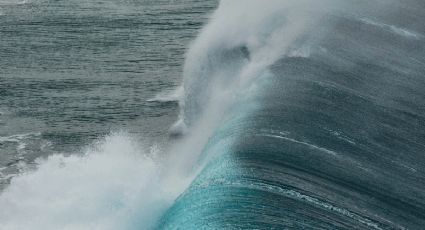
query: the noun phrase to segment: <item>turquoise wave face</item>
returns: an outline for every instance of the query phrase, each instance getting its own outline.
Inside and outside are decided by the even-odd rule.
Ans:
[[[395,2],[381,3],[373,2],[355,14],[341,14],[339,10],[321,17],[321,27],[309,30],[296,39],[287,53],[264,69],[269,73],[252,81],[253,91],[248,90],[228,109],[225,117],[204,149],[200,164],[206,163],[205,168],[162,218],[156,229],[421,229],[425,224],[425,163],[425,77],[425,44],[422,33],[425,28],[417,23],[419,16],[425,14],[425,6],[417,1],[409,1],[401,5]],[[403,13],[395,8],[401,6],[408,7]],[[384,10],[379,13],[373,10],[379,7]]]

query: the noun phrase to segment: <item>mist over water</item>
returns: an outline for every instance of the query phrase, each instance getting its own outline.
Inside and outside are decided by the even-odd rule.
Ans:
[[[2,193],[0,197],[0,204],[2,208],[0,212],[0,220],[3,229],[115,229],[119,228],[128,229],[138,229],[138,226],[151,226],[159,212],[163,211],[176,196],[161,184],[161,175],[160,160],[155,158],[159,155],[158,149],[153,148],[150,152],[144,153],[140,144],[124,133],[117,133],[109,136],[90,147],[83,155],[53,155],[43,160],[39,159],[36,169],[26,171],[12,179],[11,183]],[[173,186],[178,186],[177,182]]]

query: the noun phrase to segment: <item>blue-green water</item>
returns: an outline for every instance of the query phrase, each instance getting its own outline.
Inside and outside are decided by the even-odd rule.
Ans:
[[[0,195],[0,229],[323,229],[422,229],[425,224],[425,30],[422,20],[425,15],[425,6],[422,1],[306,0],[138,1],[34,1],[19,3],[0,1],[1,40],[0,45],[1,84],[0,175],[2,191]]]

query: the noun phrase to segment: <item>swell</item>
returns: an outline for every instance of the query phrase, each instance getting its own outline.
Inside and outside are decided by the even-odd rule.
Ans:
[[[425,14],[425,5],[418,1],[351,1],[336,5],[332,1],[317,5],[307,1],[295,4],[291,1],[260,3],[274,8],[276,13],[257,14],[258,1],[239,2],[222,1],[219,8],[190,51],[186,67],[185,94],[182,116],[188,126],[201,121],[221,108],[220,118],[216,118],[216,126],[203,147],[200,160],[205,166],[193,183],[177,200],[159,222],[157,229],[365,229],[421,229],[425,224],[425,186],[422,182],[425,178],[425,109],[425,64],[424,26],[418,23]],[[245,17],[230,18],[242,12],[265,23],[248,32],[240,31],[234,34],[222,32],[238,28],[244,31]],[[288,17],[288,10],[302,16],[313,15],[314,20],[299,24],[298,18]],[[231,99],[219,101],[221,106],[213,105],[214,97],[227,91]],[[245,37],[263,40],[258,51]],[[270,25],[269,18],[283,17],[283,23]],[[229,20],[223,31],[214,27],[222,20]],[[218,79],[224,79],[225,83],[216,83]]]

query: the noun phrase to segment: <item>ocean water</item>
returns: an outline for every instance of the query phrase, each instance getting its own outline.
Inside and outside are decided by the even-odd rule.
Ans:
[[[97,1],[69,0],[58,1],[54,0],[0,0],[0,192],[0,229],[134,229],[138,221],[143,230],[150,221],[149,212],[155,217],[155,207],[143,203],[155,200],[154,196],[161,193],[156,182],[160,169],[156,162],[162,157],[169,141],[168,130],[176,120],[179,113],[176,90],[180,85],[186,50],[218,3],[217,1],[125,0],[101,0]],[[142,212],[145,218],[134,217]],[[155,153],[158,159],[153,160]]]
[[[0,186],[7,184],[11,174],[16,173],[23,164],[33,164],[36,158],[57,153],[81,152],[81,149],[113,131],[125,131],[150,142],[161,142],[178,113],[177,104],[173,98],[167,97],[180,85],[185,51],[208,16],[208,12],[216,6],[216,1],[73,1],[51,1],[47,0],[21,1],[8,1],[0,0],[0,7],[0,78],[0,145]],[[155,97],[163,93],[165,101]]]
[[[1,109],[0,124],[0,229],[360,229],[423,229],[425,225],[425,77],[425,2],[418,0],[318,0],[124,1],[56,1],[38,0],[21,2],[0,0]]]

